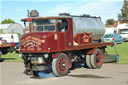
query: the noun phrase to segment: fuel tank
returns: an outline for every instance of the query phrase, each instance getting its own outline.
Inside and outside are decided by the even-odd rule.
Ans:
[[[75,37],[77,33],[92,32],[93,36],[93,38],[91,39],[96,40],[100,40],[102,36],[103,36],[105,32],[105,28],[103,23],[100,18],[94,17],[72,17],[73,19],[73,36]]]

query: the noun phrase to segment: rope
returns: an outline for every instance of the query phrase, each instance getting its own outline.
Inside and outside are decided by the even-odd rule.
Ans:
[[[114,47],[116,52],[116,56],[117,60],[116,61],[117,63],[121,62],[119,60],[119,55],[117,51],[115,44]]]
[[[115,44],[114,47],[115,50],[117,56],[118,54]]]

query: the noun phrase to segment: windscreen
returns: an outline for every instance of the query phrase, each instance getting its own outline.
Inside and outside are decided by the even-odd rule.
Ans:
[[[25,21],[24,20],[25,32],[26,33],[30,32],[29,31],[29,22]]]
[[[112,38],[114,36],[110,34],[107,35],[105,35],[104,38]]]
[[[52,32],[56,31],[56,20],[54,19],[40,19],[36,20],[33,20],[32,23],[32,32]]]
[[[128,34],[128,29],[120,29],[120,34]]]

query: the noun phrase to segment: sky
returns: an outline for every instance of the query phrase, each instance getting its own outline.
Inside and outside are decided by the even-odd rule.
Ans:
[[[9,18],[13,20],[18,23],[21,23],[22,25],[21,19],[27,17],[27,10],[37,10],[39,12],[39,16],[45,17],[46,16],[57,16],[59,12],[60,13],[69,13],[73,15],[76,15],[89,14],[93,16],[99,16],[101,17],[103,22],[105,23],[107,19],[108,19],[112,18],[116,20],[119,18],[117,18],[118,14],[122,11],[120,9],[122,8],[123,4],[123,0],[0,0],[0,13],[1,11],[0,16],[0,22],[5,19],[7,19]]]

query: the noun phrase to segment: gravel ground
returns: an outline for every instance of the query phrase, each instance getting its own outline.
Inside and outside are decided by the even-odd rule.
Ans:
[[[9,62],[1,62],[0,65],[0,85],[128,85],[128,64],[104,64],[102,68],[100,69],[93,69],[79,68],[71,71],[68,76],[60,77],[53,77],[49,78],[35,79],[30,77],[32,76],[28,76],[23,73],[24,69],[24,67],[23,63]]]

